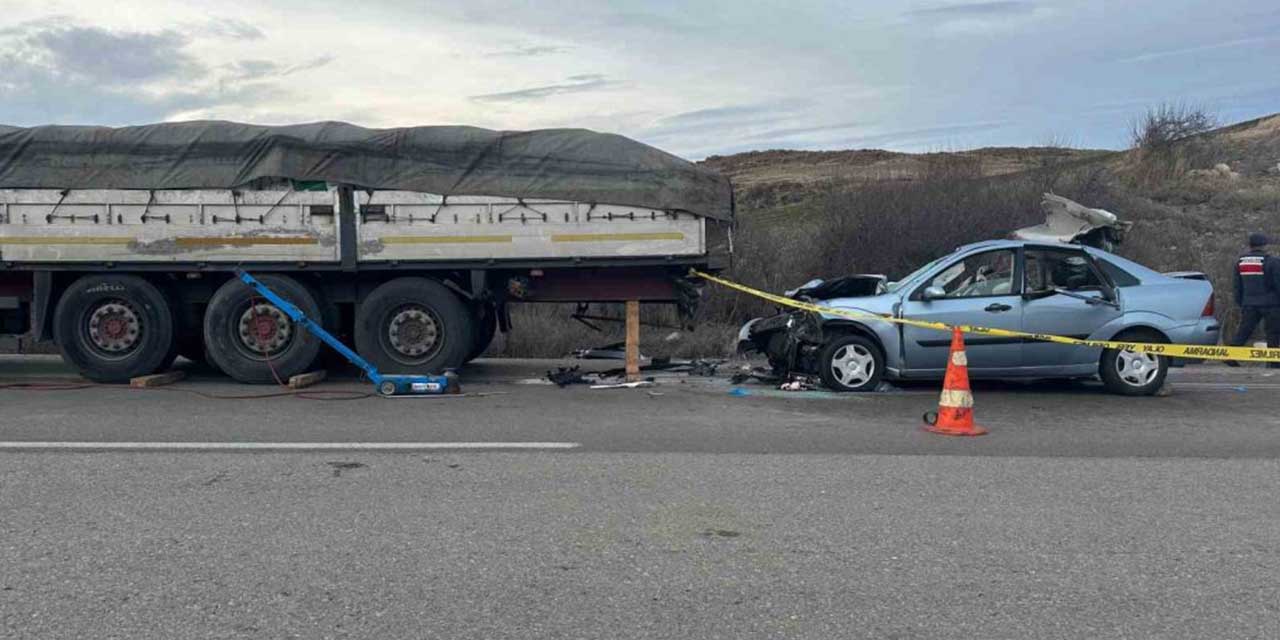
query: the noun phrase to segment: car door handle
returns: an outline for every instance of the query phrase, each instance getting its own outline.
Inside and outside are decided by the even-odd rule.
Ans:
[[[994,313],[998,313],[1012,310],[1012,306],[1005,304],[998,303],[994,303],[985,307],[985,311]]]

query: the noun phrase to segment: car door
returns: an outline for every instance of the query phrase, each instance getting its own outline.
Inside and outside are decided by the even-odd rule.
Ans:
[[[953,325],[962,324],[1016,330],[1022,327],[1021,275],[1017,272],[1017,248],[1001,248],[972,253],[947,262],[936,269],[904,299],[902,309],[903,317]],[[951,338],[948,332],[903,325],[904,375],[927,378],[945,372]],[[998,374],[1016,369],[1021,363],[1020,339],[968,334],[965,338],[969,370],[975,375]]]
[[[1023,330],[1032,333],[1041,333],[1080,338],[1091,337],[1099,328],[1120,316],[1114,287],[1084,250],[1062,247],[1042,247],[1026,246],[1024,250],[1024,285]],[[1097,366],[1101,349],[1028,340],[1023,349],[1024,366],[1028,371],[1075,366]]]

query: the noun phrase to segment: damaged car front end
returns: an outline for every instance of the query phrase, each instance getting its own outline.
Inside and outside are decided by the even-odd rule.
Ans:
[[[873,315],[892,315],[895,311],[891,291],[893,286],[884,276],[863,274],[834,279],[829,281],[815,280],[785,293],[786,297],[803,302],[837,307],[867,315],[867,322],[854,321],[847,318],[795,309],[783,309],[777,314],[748,321],[739,331],[738,348],[740,353],[761,353],[767,358],[772,372],[776,377],[785,378],[795,374],[819,376],[826,386],[840,391],[855,391],[875,389],[885,372],[884,338],[878,334],[893,331],[892,324],[874,319]]]

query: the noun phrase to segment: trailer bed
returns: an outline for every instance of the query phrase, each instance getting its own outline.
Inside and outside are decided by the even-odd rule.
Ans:
[[[175,262],[238,263],[246,262],[337,263],[341,260],[342,226],[338,224],[338,190],[317,191],[146,190],[27,190],[0,190],[0,260],[9,263],[171,263]],[[691,214],[625,206],[481,196],[444,197],[436,194],[402,191],[360,191],[355,194],[354,250],[359,263],[632,257],[700,256],[706,254],[705,218]]]

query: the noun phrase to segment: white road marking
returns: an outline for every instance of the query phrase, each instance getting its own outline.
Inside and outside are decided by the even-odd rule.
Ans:
[[[1227,382],[1223,383],[1215,382],[1187,382],[1174,380],[1169,383],[1173,387],[1194,387],[1210,389],[1220,389],[1233,390],[1237,388],[1256,389],[1276,389],[1280,388],[1280,383],[1257,383],[1244,380],[1237,382]]]
[[[563,450],[579,448],[582,444],[574,442],[346,442],[104,442],[6,441],[0,443],[0,451],[27,450],[61,450],[84,451],[123,450],[137,451],[144,450],[179,451],[232,451],[255,450],[284,451],[415,451],[438,450]]]

